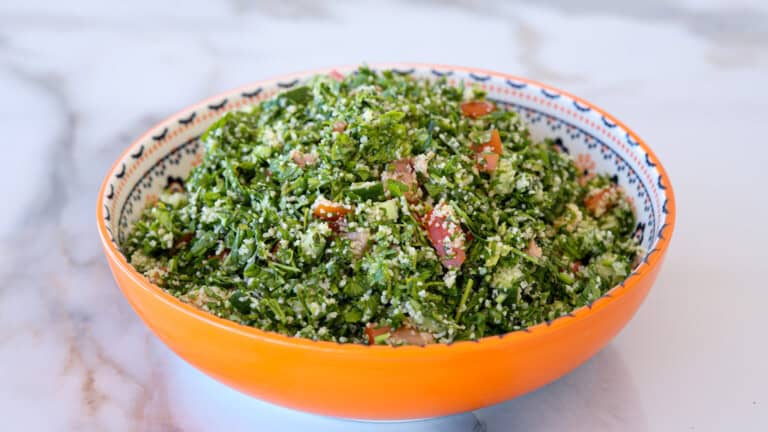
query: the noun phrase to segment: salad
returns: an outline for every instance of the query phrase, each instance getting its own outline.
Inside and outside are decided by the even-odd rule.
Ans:
[[[345,77],[322,76],[244,110],[225,114],[201,137],[206,154],[184,182],[166,191],[144,211],[120,247],[132,265],[148,279],[181,300],[223,318],[246,325],[291,336],[348,343],[401,345],[444,343],[506,333],[556,318],[592,302],[629,275],[642,248],[631,236],[635,223],[633,210],[623,191],[605,176],[578,171],[572,159],[549,140],[533,141],[521,117],[488,99],[482,90],[363,68]]]

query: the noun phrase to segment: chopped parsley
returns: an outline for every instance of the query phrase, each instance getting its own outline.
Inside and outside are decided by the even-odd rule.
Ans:
[[[496,107],[481,90],[450,86],[443,78],[435,82],[361,68],[340,81],[324,76],[244,110],[225,114],[201,138],[206,150],[202,163],[193,169],[182,190],[167,191],[144,212],[120,247],[134,267],[169,293],[208,312],[242,324],[297,337],[353,343],[419,344],[473,339],[506,333],[561,316],[596,299],[629,275],[641,248],[630,236],[636,221],[623,191],[604,176],[586,176],[547,140],[535,143],[517,113]]]

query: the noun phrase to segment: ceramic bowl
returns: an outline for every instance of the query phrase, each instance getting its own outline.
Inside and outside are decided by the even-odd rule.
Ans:
[[[139,274],[129,265],[118,246],[144,207],[171,183],[182,182],[192,167],[201,162],[203,148],[197,137],[222,114],[258,103],[317,74],[349,73],[355,68],[345,67],[293,74],[259,82],[224,93],[191,106],[160,122],[131,144],[110,169],[98,194],[97,223],[107,260],[122,292],[146,325],[178,355],[214,379],[254,397],[291,408],[331,416],[361,419],[412,419],[445,415],[476,409],[516,397],[544,385],[570,372],[605,346],[633,316],[657,277],[671,237],[675,218],[675,203],[669,179],[659,160],[641,138],[607,112],[582,99],[550,86],[507,74],[463,67],[417,64],[374,65],[373,69],[393,69],[396,73],[430,78],[445,77],[454,85],[480,85],[498,105],[519,112],[536,139],[551,137],[562,152],[569,153],[586,173],[608,173],[627,193],[634,205],[638,221],[634,234],[648,252],[630,276],[595,302],[552,321],[507,334],[451,344],[393,347],[319,342],[258,330],[216,317],[177,300]]]

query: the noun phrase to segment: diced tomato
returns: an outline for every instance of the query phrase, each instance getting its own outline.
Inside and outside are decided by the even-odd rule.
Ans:
[[[467,232],[466,235],[466,239],[469,243],[473,242],[475,238],[473,234],[471,232]]]
[[[490,113],[495,110],[495,106],[492,102],[486,101],[469,101],[461,104],[462,114],[466,117],[472,118],[476,118],[481,117]]]
[[[599,217],[602,215],[616,204],[616,194],[614,186],[609,186],[599,190],[593,191],[586,196],[584,200],[584,204],[587,210],[589,210],[594,216]]]
[[[313,165],[318,162],[318,158],[316,155],[309,153],[304,153],[295,149],[291,151],[290,155],[292,159],[298,166],[302,168]]]
[[[424,345],[434,343],[434,336],[429,333],[420,331],[414,328],[406,326],[402,326],[390,334],[388,341],[391,343],[396,345],[400,344],[415,345]]]
[[[403,159],[399,159],[392,162],[391,161],[391,165],[395,172],[399,173],[408,174],[413,174],[413,169],[411,164],[411,160],[408,158]]]
[[[335,70],[333,70],[327,75],[331,78],[337,81],[341,81],[344,79],[344,75],[343,75],[339,72]]]
[[[342,217],[335,220],[328,221],[328,225],[331,230],[332,231],[337,234],[347,232],[347,223],[346,218]]]
[[[489,172],[495,171],[500,157],[503,151],[502,143],[498,131],[494,128],[491,132],[491,137],[489,141],[481,144],[473,144],[472,147],[476,154],[477,162],[478,171]]]
[[[450,268],[457,268],[461,266],[466,258],[465,247],[465,236],[457,218],[456,217],[451,206],[442,202],[426,214],[423,220],[427,231],[428,237],[445,267]]]
[[[312,209],[313,216],[328,221],[337,221],[353,211],[351,207],[341,204],[333,202],[321,197],[316,200]]]
[[[368,339],[368,344],[372,345],[376,344],[376,337],[385,334],[390,333],[386,340],[389,343],[397,345],[403,344],[408,345],[424,345],[434,343],[434,336],[429,333],[420,331],[412,327],[405,325],[392,332],[391,326],[378,326],[374,324],[368,324],[364,330]]]
[[[374,324],[368,324],[365,328],[365,332],[367,336],[369,345],[375,345],[375,338],[380,335],[388,333],[391,331],[391,327],[387,326],[382,326],[380,327]]]
[[[477,156],[482,161],[476,165],[480,171],[487,172],[492,172],[496,169],[500,156],[494,153],[485,153]]]
[[[595,210],[603,198],[607,193],[609,188],[605,188],[591,193],[586,196],[584,200],[585,207],[589,210]]]
[[[530,239],[526,252],[529,256],[536,258],[541,258],[543,254],[541,247],[538,245],[534,239]]]
[[[581,262],[579,261],[574,261],[571,265],[570,267],[572,271],[572,272],[577,273],[581,270],[583,266]]]
[[[193,232],[189,232],[183,234],[178,237],[175,243],[175,248],[179,248],[181,245],[190,243],[195,237],[195,233]]]
[[[389,179],[398,181],[408,186],[408,190],[404,195],[407,200],[412,203],[418,201],[421,195],[421,191],[419,188],[418,182],[411,159],[409,158],[396,160],[390,163],[390,169],[382,173],[382,180],[385,184]]]
[[[220,253],[213,255],[209,255],[208,258],[211,259],[218,259],[219,261],[223,261],[227,258],[230,253],[230,249],[225,249],[220,252]]]

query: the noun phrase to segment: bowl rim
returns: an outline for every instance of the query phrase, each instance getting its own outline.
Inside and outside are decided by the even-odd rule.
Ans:
[[[540,335],[550,334],[569,327],[578,321],[590,319],[597,312],[620,300],[630,290],[636,289],[639,282],[659,267],[671,241],[676,220],[676,204],[674,192],[668,174],[656,155],[640,136],[608,112],[592,103],[559,88],[534,80],[510,74],[479,68],[441,64],[410,62],[367,63],[373,69],[423,69],[456,70],[475,74],[490,75],[539,87],[565,96],[595,111],[627,132],[647,155],[659,173],[664,186],[662,192],[667,201],[665,222],[659,231],[655,246],[625,279],[593,302],[552,320],[498,335],[486,336],[476,340],[466,340],[417,346],[413,345],[397,346],[320,341],[263,330],[219,317],[183,302],[152,283],[134,269],[110,238],[103,216],[104,198],[110,179],[120,164],[135,146],[150,136],[153,131],[185,112],[202,108],[227,96],[259,86],[337,71],[347,71],[357,69],[361,64],[325,67],[278,75],[224,91],[186,107],[156,123],[131,142],[110,167],[100,187],[96,204],[97,230],[106,256],[119,270],[139,287],[153,295],[157,300],[178,311],[207,324],[260,342],[319,352],[374,352],[378,355],[385,355],[394,353],[419,355],[423,352],[446,352],[473,351],[497,348]]]

